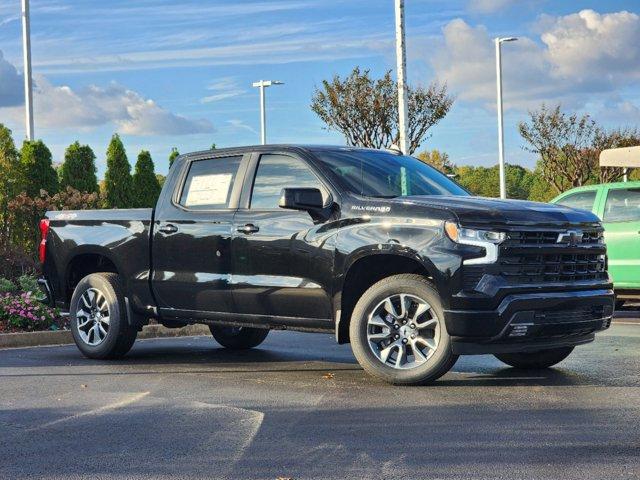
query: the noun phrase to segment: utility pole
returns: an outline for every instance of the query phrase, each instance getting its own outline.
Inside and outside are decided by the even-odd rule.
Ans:
[[[397,71],[398,103],[398,113],[399,117],[398,121],[399,131],[399,147],[401,151],[405,155],[409,153],[409,149],[407,135],[408,111],[407,100],[406,67],[405,25],[404,10],[404,0],[395,0],[396,49]]]
[[[33,106],[32,87],[31,49],[30,34],[29,0],[22,0],[23,53],[25,101],[25,108],[26,134],[27,140],[34,140],[34,135]]]
[[[262,80],[253,83],[252,86],[260,89],[260,107],[261,129],[261,144],[264,145],[266,144],[266,117],[265,94],[265,88],[266,88],[272,85],[283,85],[285,82],[277,81],[266,80]]]
[[[497,97],[498,132],[499,166],[500,194],[500,199],[506,199],[506,177],[505,170],[504,147],[503,109],[502,94],[502,77],[501,54],[501,44],[504,42],[510,42],[518,39],[514,37],[498,38],[500,37],[494,39],[495,43],[496,65]]]

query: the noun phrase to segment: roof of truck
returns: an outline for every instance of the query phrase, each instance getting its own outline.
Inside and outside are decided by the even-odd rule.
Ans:
[[[184,154],[179,157],[188,158],[198,157],[199,158],[212,155],[216,156],[253,151],[257,152],[278,150],[293,151],[307,151],[311,152],[318,151],[354,150],[367,151],[380,151],[378,149],[340,145],[325,145],[303,144],[269,144],[265,145],[256,145],[232,147],[210,150],[197,151]],[[384,150],[390,152],[400,153],[395,150]]]

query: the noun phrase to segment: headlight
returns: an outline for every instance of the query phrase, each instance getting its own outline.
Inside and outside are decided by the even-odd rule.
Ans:
[[[498,258],[498,245],[504,241],[506,237],[506,233],[484,230],[479,230],[459,227],[455,222],[446,221],[445,224],[445,231],[447,235],[452,241],[461,244],[483,247],[486,253],[483,257],[463,260],[463,264],[482,264],[495,263]]]

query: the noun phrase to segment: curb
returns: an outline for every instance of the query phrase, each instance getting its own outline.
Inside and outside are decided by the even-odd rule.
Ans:
[[[0,334],[0,349],[63,345],[73,344],[74,342],[71,331],[67,330],[52,331],[26,332],[16,333]],[[175,337],[211,335],[208,326],[199,324],[190,325],[180,328],[174,328],[170,329],[163,326],[154,324],[145,326],[138,334],[137,340],[154,338]]]

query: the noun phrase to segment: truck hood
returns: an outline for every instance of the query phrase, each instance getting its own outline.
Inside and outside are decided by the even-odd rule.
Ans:
[[[563,227],[573,225],[586,225],[598,223],[600,219],[592,213],[585,210],[580,210],[562,206],[530,201],[514,200],[504,200],[492,198],[469,196],[410,196],[396,199],[395,200],[406,204],[442,209],[449,211],[455,215],[462,226],[478,226],[491,225],[492,227],[521,225]]]

